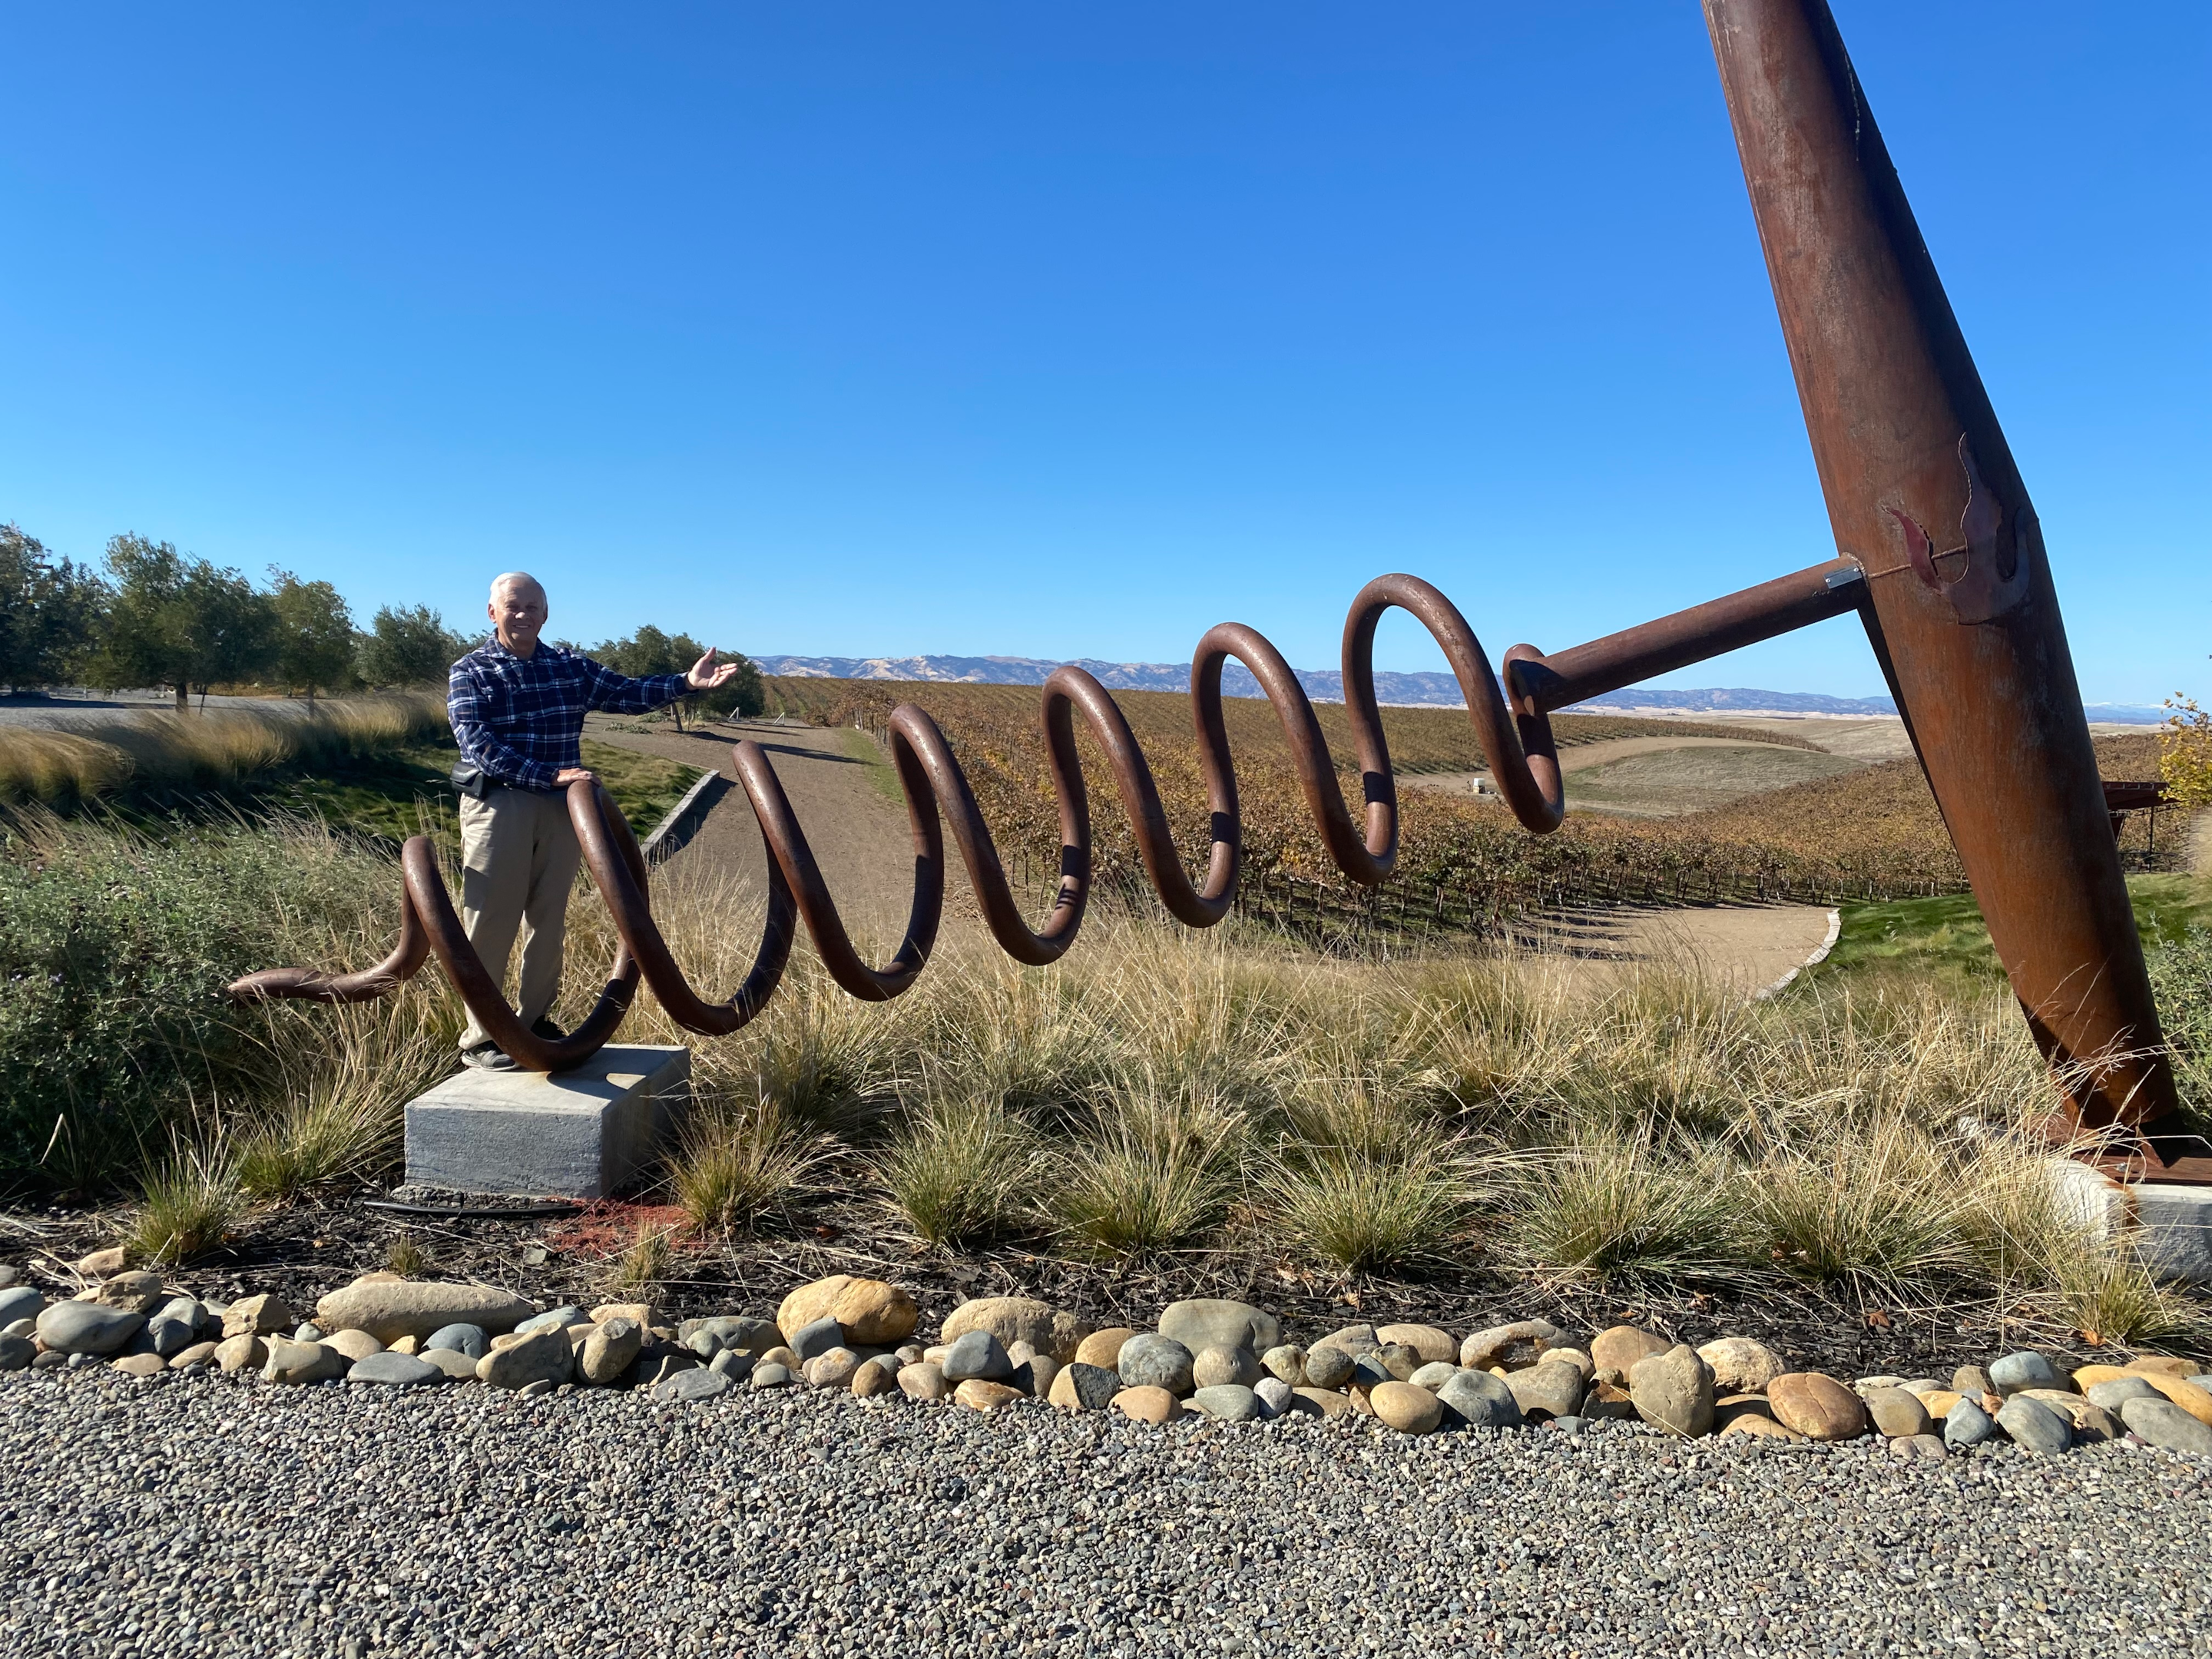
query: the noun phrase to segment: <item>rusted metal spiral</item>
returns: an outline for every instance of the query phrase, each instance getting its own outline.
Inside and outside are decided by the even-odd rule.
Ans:
[[[595,781],[569,784],[566,801],[584,856],[622,939],[612,971],[589,1018],[566,1039],[544,1040],[524,1026],[465,933],[427,836],[410,838],[403,852],[404,900],[399,943],[383,963],[349,975],[293,967],[251,974],[228,988],[235,1000],[366,1000],[393,992],[434,952],[483,1031],[525,1069],[552,1072],[578,1066],[613,1036],[642,977],[679,1027],[709,1036],[732,1033],[760,1012],[780,983],[802,919],[832,979],[857,999],[884,1001],[903,993],[924,969],[941,923],[945,878],[945,826],[947,821],[987,923],[1001,948],[1027,966],[1054,963],[1076,940],[1092,884],[1091,806],[1073,732],[1079,714],[1106,755],[1149,878],[1171,915],[1193,928],[1214,926],[1234,907],[1242,867],[1241,812],[1222,706],[1222,667],[1233,656],[1253,673],[1279,717],[1310,811],[1337,866],[1355,883],[1374,885],[1392,873],[1399,847],[1398,800],[1372,675],[1376,624],[1395,605],[1415,616],[1441,645],[1462,689],[1473,726],[1504,799],[1522,824],[1540,834],[1557,828],[1565,814],[1559,766],[1547,718],[1534,697],[1511,709],[1473,630],[1450,599],[1419,578],[1395,574],[1373,580],[1357,595],[1346,623],[1342,655],[1345,696],[1362,777],[1364,822],[1354,822],[1310,699],[1279,651],[1258,631],[1237,623],[1217,625],[1200,640],[1192,664],[1193,704],[1212,836],[1203,884],[1194,885],[1176,848],[1151,769],[1118,704],[1091,673],[1060,667],[1043,684],[1042,716],[1062,832],[1060,886],[1041,929],[1032,932],[1017,902],[970,785],[942,731],[923,709],[903,703],[889,716],[891,755],[905,796],[915,848],[915,892],[904,938],[887,965],[871,967],[853,945],[799,820],[764,750],[749,740],[735,744],[732,756],[768,849],[769,906],[762,944],[748,978],[727,1001],[708,1002],[691,988],[651,915],[645,862],[628,824]],[[1531,647],[1516,647],[1507,660],[1541,660]]]

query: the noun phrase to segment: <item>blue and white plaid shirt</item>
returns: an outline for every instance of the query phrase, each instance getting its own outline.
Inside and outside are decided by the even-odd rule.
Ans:
[[[635,679],[617,673],[584,655],[542,641],[527,659],[514,654],[495,635],[453,665],[449,680],[448,715],[463,757],[495,782],[544,792],[554,791],[558,771],[580,766],[580,740],[585,714],[591,710],[640,714],[662,707],[689,690],[684,676],[676,673]]]

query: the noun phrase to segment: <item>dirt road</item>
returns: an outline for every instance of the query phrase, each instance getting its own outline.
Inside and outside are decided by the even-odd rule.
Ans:
[[[857,942],[893,949],[903,927],[912,897],[912,851],[906,816],[890,769],[865,732],[760,721],[721,722],[680,734],[659,724],[641,730],[636,722],[593,718],[587,724],[587,735],[615,745],[674,759],[735,779],[730,750],[740,738],[750,738],[768,751],[848,929]],[[711,863],[739,872],[757,891],[766,890],[766,858],[757,823],[743,788],[732,788],[714,805],[671,863]]]
[[[1629,907],[1592,909],[1546,921],[1532,941],[1532,951],[1595,972],[1620,967],[1653,966],[1680,969],[1729,986],[1747,995],[1774,986],[1830,943],[1831,908],[1784,904],[1701,907]]]

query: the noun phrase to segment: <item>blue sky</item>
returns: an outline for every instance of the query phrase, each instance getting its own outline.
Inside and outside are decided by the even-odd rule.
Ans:
[[[522,565],[547,579],[559,633],[594,639],[651,620],[754,652],[976,653],[1181,661],[1207,624],[1233,617],[1268,631],[1300,666],[1332,665],[1346,601],[1370,574],[1406,568],[1453,593],[1495,657],[1520,639],[1553,649],[1827,556],[1832,550],[1698,8],[1693,4],[1553,4],[573,7],[12,7],[0,20],[9,106],[0,135],[0,514],[76,557],[128,528],[257,573],[272,562],[335,580],[360,610],[420,599],[471,618],[490,573]],[[2212,9],[2196,2],[2088,9],[2036,0],[1839,0],[1838,15],[2043,518],[2086,696],[2138,703],[2212,686],[2212,546],[2206,529]],[[1851,694],[1880,689],[1863,639],[1843,621],[1668,679]],[[1402,618],[1385,626],[1383,666],[1443,665]]]

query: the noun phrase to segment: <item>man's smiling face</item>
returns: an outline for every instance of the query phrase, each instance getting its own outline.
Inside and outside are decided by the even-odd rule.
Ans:
[[[492,588],[488,611],[501,643],[516,654],[526,657],[533,653],[550,611],[544,588],[531,578],[502,577]]]

